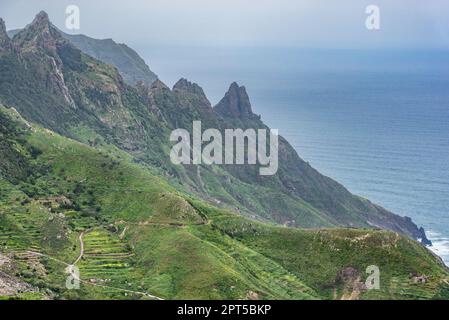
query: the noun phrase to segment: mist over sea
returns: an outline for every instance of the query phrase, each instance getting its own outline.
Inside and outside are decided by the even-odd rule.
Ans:
[[[432,249],[449,264],[449,51],[376,51],[291,49],[287,48],[190,48],[169,47],[165,48],[137,48],[150,66],[167,85],[171,86],[182,76],[201,85],[213,104],[219,101],[233,80],[246,86],[252,102],[254,112],[262,115],[262,119],[271,127],[279,129],[281,135],[285,136],[303,158],[322,173],[340,182],[352,192],[365,197],[400,215],[411,217],[419,226],[423,226],[434,244]]]

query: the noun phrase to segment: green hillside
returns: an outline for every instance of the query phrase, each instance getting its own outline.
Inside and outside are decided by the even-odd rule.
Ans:
[[[18,282],[31,285],[25,292],[16,292],[15,296],[25,298],[150,299],[154,296],[164,299],[186,298],[203,299],[322,299],[347,297],[354,291],[352,282],[344,283],[337,281],[339,272],[351,267],[360,272],[360,282],[364,281],[366,267],[371,264],[379,265],[381,272],[381,290],[353,293],[359,298],[428,298],[446,297],[448,288],[445,283],[449,275],[442,263],[425,248],[415,242],[397,234],[383,231],[334,229],[309,231],[259,223],[210,206],[204,202],[179,192],[118,149],[100,150],[63,137],[45,129],[35,126],[28,128],[15,112],[2,107],[0,113],[2,136],[8,131],[7,147],[18,152],[14,158],[1,158],[0,255],[9,260],[8,264],[0,265],[0,271],[12,277]],[[80,256],[80,238],[85,251],[76,265],[80,268],[81,290],[66,290],[64,269]],[[21,161],[28,170],[22,175],[14,175],[17,161]],[[429,280],[422,284],[413,283],[413,276],[425,275]],[[16,131],[4,130],[12,126]]]
[[[51,24],[46,13],[41,11],[30,25],[9,38],[4,23],[0,23],[0,298],[32,299],[430,299],[449,298],[448,271],[439,258],[414,239],[426,239],[425,232],[406,217],[401,217],[351,193],[338,183],[322,175],[301,159],[285,139],[280,138],[278,174],[261,178],[257,166],[214,166],[174,165],[169,160],[171,130],[178,128],[191,129],[193,120],[201,120],[205,128],[267,128],[259,116],[254,114],[245,88],[234,83],[217,106],[213,107],[199,85],[181,79],[171,90],[158,79],[150,85],[140,82],[133,87],[126,82],[121,68],[100,61],[75,47]],[[366,290],[367,267],[372,265],[380,267],[380,290]],[[66,288],[67,270],[80,269],[81,286],[78,291]]]

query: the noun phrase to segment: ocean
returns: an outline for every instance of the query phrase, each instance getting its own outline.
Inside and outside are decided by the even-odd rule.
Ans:
[[[259,114],[270,127],[278,129],[296,149],[300,156],[321,172],[343,184],[352,192],[367,198],[399,215],[411,217],[419,226],[423,226],[433,243],[432,249],[449,265],[449,51],[393,50],[339,50],[284,48],[212,48],[144,47],[138,49],[150,66],[166,84],[172,86],[179,78],[184,77],[201,85],[213,104],[219,101],[233,80],[246,87],[252,102],[254,112]]]

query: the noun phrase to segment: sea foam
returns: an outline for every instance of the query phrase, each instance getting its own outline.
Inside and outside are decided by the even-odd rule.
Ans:
[[[445,237],[443,237],[440,233],[431,231],[427,232],[429,238],[432,242],[432,246],[428,248],[442,258],[446,265],[449,266],[449,238]]]

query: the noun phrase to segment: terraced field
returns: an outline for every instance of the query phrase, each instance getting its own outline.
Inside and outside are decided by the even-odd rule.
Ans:
[[[407,277],[392,277],[390,284],[390,292],[393,296],[396,295],[400,295],[408,298],[409,299],[432,299],[438,287],[433,281],[426,281],[426,283],[416,282]]]
[[[30,210],[22,207],[6,208],[1,216],[0,214],[0,246],[7,250],[20,252],[39,249],[42,236],[42,230],[38,221],[43,219],[44,215],[39,209],[36,211],[30,212]]]
[[[106,296],[127,298],[131,297],[142,298],[156,298],[146,291],[137,276],[137,271],[134,267],[133,256],[132,252],[125,242],[121,240],[117,232],[113,233],[103,228],[98,228],[87,231],[82,239],[84,247],[84,251],[78,265],[80,272],[80,276],[83,286],[88,286],[90,291],[96,292],[100,291],[102,296]]]
[[[218,248],[226,255],[232,258],[237,266],[241,268],[241,272],[245,272],[245,270],[253,270],[252,274],[248,274],[249,279],[260,286],[260,290],[264,292],[269,296],[273,291],[281,295],[287,299],[312,299],[318,296],[316,292],[301,281],[298,276],[293,274],[281,266],[257,252],[248,248],[241,243],[229,237],[219,237],[205,228],[199,227],[194,227],[191,232],[197,235],[214,246]]]
[[[87,233],[84,237],[84,254],[79,265],[80,270],[83,279],[87,279],[93,283],[102,282],[107,282],[116,285],[128,285],[128,276],[132,271],[131,260],[132,254],[123,242],[122,242],[115,236],[103,229],[96,229]]]

